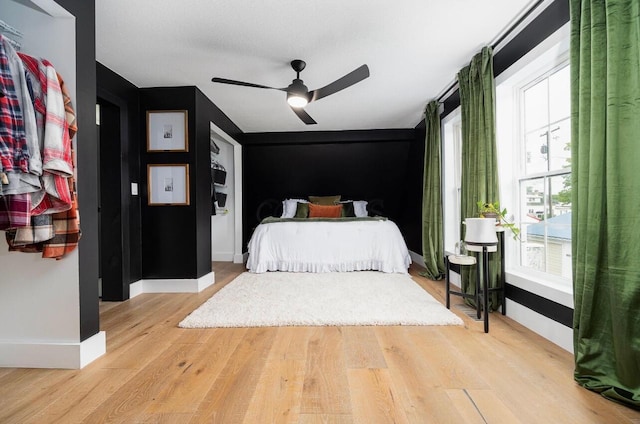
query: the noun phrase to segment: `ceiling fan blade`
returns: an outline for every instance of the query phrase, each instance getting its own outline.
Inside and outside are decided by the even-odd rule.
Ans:
[[[243,86],[249,87],[269,89],[284,91],[288,90],[285,88],[276,88],[262,85],[227,79],[215,77],[213,79],[212,77],[212,82],[227,84]]]
[[[317,124],[315,120],[309,115],[306,112],[303,108],[296,108],[290,107],[293,111],[305,124],[310,125]]]
[[[370,75],[368,65],[363,65],[358,68],[324,87],[314,90],[310,92],[311,101],[315,101],[332,94],[336,93],[357,83],[369,77]]]

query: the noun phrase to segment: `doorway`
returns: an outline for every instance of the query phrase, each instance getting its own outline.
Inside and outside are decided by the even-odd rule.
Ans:
[[[214,192],[222,193],[224,202],[222,207],[219,200],[213,203],[215,215],[212,215],[211,230],[212,261],[222,261],[238,263],[242,263],[247,259],[242,251],[242,146],[212,122],[210,122],[210,140],[215,149],[212,147],[212,169],[214,161],[223,166],[226,171],[226,181],[222,184],[217,184],[212,180]]]
[[[101,297],[103,301],[121,301],[129,298],[129,283],[124,281],[123,240],[122,188],[121,131],[121,108],[99,97],[97,102],[96,115],[99,150],[98,212],[99,226],[99,276],[101,283]]]

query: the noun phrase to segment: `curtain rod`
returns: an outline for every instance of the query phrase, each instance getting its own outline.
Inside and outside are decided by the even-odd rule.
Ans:
[[[546,0],[539,0],[524,13],[505,31],[496,38],[490,45],[494,49],[509,36],[514,32],[516,28],[534,12],[540,5],[546,2]],[[445,98],[449,96],[456,87],[458,85],[457,78],[445,88],[437,98],[438,103],[442,103]]]

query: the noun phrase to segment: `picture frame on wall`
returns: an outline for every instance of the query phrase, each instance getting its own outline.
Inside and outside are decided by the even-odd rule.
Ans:
[[[148,205],[153,206],[171,206],[190,205],[189,192],[189,164],[149,164],[147,173],[148,193]]]
[[[188,152],[188,110],[152,110],[147,112],[147,152]]]

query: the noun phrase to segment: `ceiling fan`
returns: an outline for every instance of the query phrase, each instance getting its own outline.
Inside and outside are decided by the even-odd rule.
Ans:
[[[299,59],[291,61],[291,66],[296,73],[296,77],[288,87],[282,88],[278,88],[216,77],[212,78],[212,82],[251,87],[277,90],[287,92],[287,101],[294,113],[307,125],[316,124],[316,122],[311,116],[307,114],[304,108],[310,102],[318,100],[347,88],[369,77],[369,70],[367,65],[363,65],[333,82],[321,88],[315,90],[309,91],[300,78],[300,72],[305,69],[306,63],[302,60]]]

